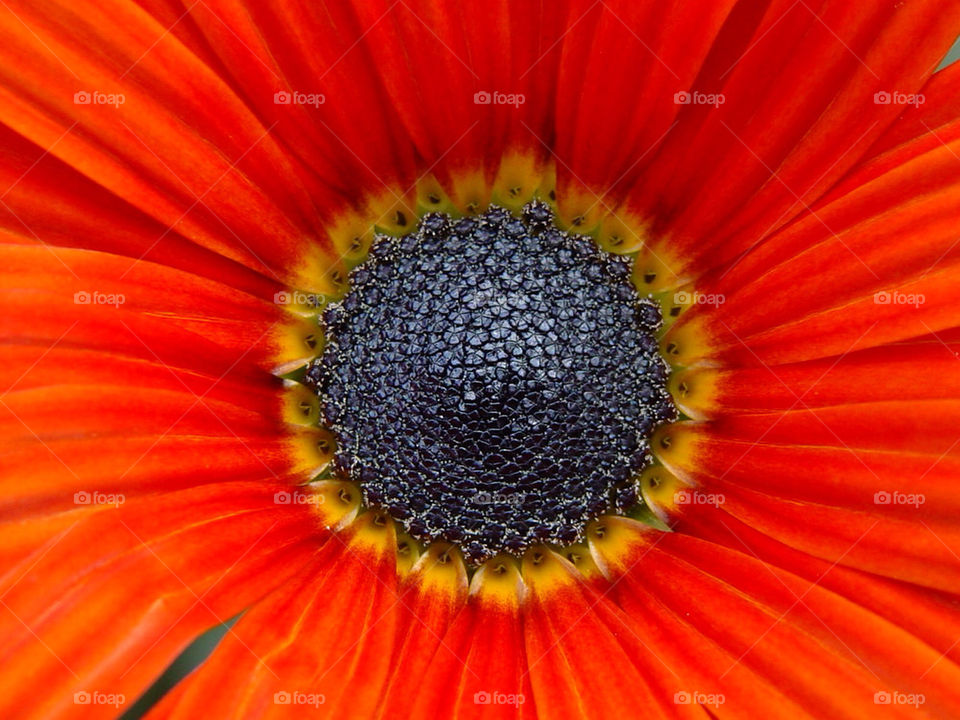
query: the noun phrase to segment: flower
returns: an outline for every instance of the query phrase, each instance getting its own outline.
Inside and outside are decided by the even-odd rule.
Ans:
[[[863,717],[876,712],[960,716],[960,533],[957,526],[957,230],[960,171],[960,65],[934,71],[960,29],[960,6],[929,1],[862,4],[768,0],[444,4],[395,0],[325,3],[159,2],[3,2],[0,75],[3,449],[0,709],[9,717],[112,717],[131,704],[203,630],[239,616],[213,654],[154,708],[150,717],[617,717],[636,708],[655,716]],[[492,203],[517,212],[535,197],[552,203],[561,226],[631,260],[635,287],[663,310],[662,353],[674,368],[668,385],[681,416],[649,439],[655,460],[639,477],[643,511],[595,518],[571,547],[535,547],[469,568],[455,543],[419,544],[384,509],[362,507],[362,484],[320,473],[334,457],[337,438],[320,425],[321,399],[303,381],[307,363],[324,349],[318,306],[341,298],[376,234],[406,235],[426,210],[475,216]]]

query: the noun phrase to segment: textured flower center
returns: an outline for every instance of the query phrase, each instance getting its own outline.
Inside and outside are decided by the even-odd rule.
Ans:
[[[566,545],[581,539],[586,522],[612,509],[624,510],[638,502],[634,479],[649,460],[648,439],[654,427],[676,414],[665,389],[667,370],[653,335],[660,322],[659,307],[639,297],[630,284],[627,261],[600,252],[590,238],[556,230],[549,207],[533,202],[519,218],[496,206],[478,218],[454,220],[438,213],[424,216],[416,232],[400,238],[378,237],[369,261],[352,272],[349,294],[325,310],[328,348],[307,374],[319,393],[325,420],[338,436],[335,470],[359,482],[368,505],[384,507],[415,539],[457,542],[472,563],[505,551],[519,553],[538,541]]]

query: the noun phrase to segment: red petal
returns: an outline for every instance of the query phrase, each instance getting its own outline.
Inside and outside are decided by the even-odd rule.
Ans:
[[[941,130],[955,124],[960,116],[960,65],[952,62],[931,76],[921,90],[923,102],[907,105],[899,118],[878,141],[872,150],[874,157],[859,168],[856,175],[862,177],[866,168],[880,169],[894,165],[917,140],[930,143]]]
[[[436,653],[452,656],[447,660],[452,663],[457,657],[445,638],[455,617],[466,601],[467,589],[467,576],[462,562],[453,550],[441,544],[434,544],[426,552],[409,576],[404,579],[400,593],[397,650],[393,660],[393,673],[383,697],[378,717],[406,717],[417,699],[417,691]]]
[[[874,103],[876,92],[916,93],[954,41],[960,8],[952,7],[950,19],[944,18],[942,2],[918,2],[905,7],[889,3],[863,7],[841,2],[794,3],[787,0],[765,4],[741,3],[725,25],[692,88],[706,94],[722,93],[725,101],[718,106],[689,104],[630,202],[641,215],[650,214],[656,220],[651,232],[695,271],[733,258],[803,211],[849,170],[902,111],[902,106]],[[926,41],[918,48],[910,40],[922,36]]]
[[[306,174],[274,136],[272,126],[255,116],[219,76],[154,19],[130,2],[118,8],[85,7],[81,18],[70,3],[39,6],[26,3],[0,15],[0,36],[6,59],[0,72],[0,118],[5,124],[154,219],[204,247],[220,252],[258,271],[293,279],[298,268],[294,265],[324,233],[318,218],[328,199],[314,184],[308,193]],[[75,93],[123,94],[122,104],[78,103]],[[15,62],[26,55],[31,63]]]
[[[165,267],[87,251],[61,249],[57,258],[40,246],[0,245],[0,254],[10,272],[0,280],[4,311],[0,326],[5,394],[0,412],[5,447],[3,468],[22,481],[9,487],[1,504],[3,516],[49,512],[71,506],[74,492],[121,492],[131,498],[137,494],[213,482],[270,478],[301,483],[326,460],[316,444],[318,431],[287,424],[283,383],[265,370],[286,358],[308,354],[306,321],[287,312],[280,304],[262,302],[231,288]],[[298,331],[302,347],[295,351]]]
[[[238,483],[190,489],[127,502],[116,509],[107,505],[82,505],[64,517],[71,525],[57,530],[45,519],[5,525],[5,545],[16,549],[22,536],[32,546],[35,524],[49,532],[44,542],[3,565],[0,621],[5,668],[0,702],[5,714],[21,717],[49,717],[74,707],[74,692],[120,693],[131,702],[199,632],[238,613],[304,563],[323,536],[323,516],[315,511],[316,505],[276,504],[276,485],[261,483]],[[116,713],[112,706],[92,708],[110,717]]]
[[[3,148],[3,160],[0,164],[0,181],[6,189],[0,207],[0,222],[5,242],[40,243],[46,246],[51,264],[60,263],[69,268],[57,247],[78,247],[96,249],[128,257],[127,267],[132,267],[143,259],[179,268],[264,297],[272,297],[279,283],[192,241],[177,231],[136,210],[114,194],[90,181],[74,169],[9,129],[0,126],[0,144]]]
[[[342,537],[335,535],[297,576],[254,607],[241,618],[208,660],[169,697],[156,708],[151,717],[194,718],[200,715],[223,717],[250,715],[261,717],[303,717],[305,712],[321,717],[371,717],[392,670],[399,601],[396,585],[396,545],[392,521],[378,528],[367,514]]]
[[[552,553],[535,551],[524,559],[524,576],[529,591],[524,602],[524,632],[526,639],[527,664],[538,713],[541,717],[584,717],[599,718],[616,716],[628,701],[664,717],[704,717],[697,705],[676,704],[675,693],[682,691],[675,672],[658,655],[660,648],[647,646],[626,617],[605,597],[584,581],[571,565]]]
[[[844,565],[935,588],[957,591],[960,587],[956,570],[960,535],[955,527],[956,501],[951,489],[956,472],[956,458],[936,454],[900,453],[847,446],[838,435],[825,445],[823,435],[831,432],[804,412],[795,419],[788,415],[746,417],[720,425],[676,426],[669,429],[670,447],[657,450],[660,457],[679,476],[704,485],[704,493],[719,493],[727,512],[789,546]],[[789,445],[776,435],[787,431]],[[870,434],[862,423],[851,427]],[[780,422],[794,430],[780,431]],[[757,441],[764,427],[768,435]]]
[[[273,126],[286,150],[352,204],[368,193],[401,192],[415,182],[413,147],[400,124],[393,122],[372,60],[364,42],[364,31],[346,4],[319,5],[292,0],[267,5],[214,1],[189,8],[189,23],[176,24],[173,31],[189,42],[193,26],[199,31],[192,45],[200,50],[212,49],[215,63],[258,115]],[[315,104],[276,103],[275,96],[279,91],[317,97]],[[296,18],[296,27],[291,27],[291,18]]]
[[[922,693],[925,697],[924,711],[949,715],[957,712],[956,694],[952,691],[959,669],[928,646],[892,624],[816,584],[751,557],[678,533],[656,534],[615,521],[611,522],[613,538],[593,544],[607,567],[620,580],[615,591],[619,599],[631,590],[642,592],[640,584],[702,634],[734,655],[734,661],[717,681],[724,679],[741,664],[771,681],[785,697],[821,717],[826,712],[832,717],[861,717],[875,711],[876,692]],[[892,709],[906,718],[916,710],[901,705]],[[888,651],[891,647],[899,648],[894,656]]]
[[[691,87],[718,32],[735,3],[725,0],[691,11],[689,6],[680,2],[599,4],[588,2],[576,3],[570,8],[557,82],[554,154],[557,158],[558,194],[561,205],[574,203],[579,195],[586,195],[584,202],[596,213],[614,210],[619,198],[605,195],[632,185],[654,156],[684,106],[675,102],[675,95]]]
[[[922,587],[890,580],[822,560],[802,552],[794,550],[737,519],[722,507],[708,505],[695,508],[692,512],[682,512],[678,526],[680,530],[755,556],[767,563],[783,568],[838,594],[903,628],[943,654],[945,660],[960,664],[960,648],[955,643],[960,632],[960,616],[956,613],[957,596],[934,592]]]
[[[698,418],[713,417],[746,411],[768,412],[798,408],[814,408],[884,401],[926,401],[960,396],[960,374],[956,373],[958,347],[934,341],[893,345],[848,354],[839,358],[827,358],[769,368],[752,367],[696,370],[681,374],[675,380],[676,386],[683,385],[681,403],[688,414]]]
[[[926,336],[955,326],[957,244],[955,231],[960,188],[956,153],[960,146],[960,123],[938,131],[938,141],[925,138],[910,145],[911,157],[872,178],[866,169],[864,182],[806,215],[753,251],[732,269],[716,272],[698,282],[697,291],[721,300],[720,304],[699,304],[680,317],[668,334],[668,342],[679,343],[685,364],[703,356],[720,359],[727,364],[782,363],[838,355],[891,342]]]
[[[519,573],[512,560],[493,560],[474,574],[469,599],[456,616],[443,638],[442,646],[435,653],[425,673],[418,679],[414,679],[416,698],[411,717],[501,717],[505,718],[538,716],[526,671],[520,613],[520,593],[522,585]]]
[[[126,354],[220,377],[235,367],[250,379],[253,364],[269,371],[284,361],[313,355],[314,349],[304,344],[294,348],[288,337],[295,331],[305,335],[318,332],[308,321],[293,314],[272,295],[261,301],[227,285],[163,266],[102,253],[68,249],[51,250],[43,246],[0,244],[0,258],[8,271],[0,280],[0,290],[6,311],[0,331],[6,337],[48,346],[61,342],[67,347],[95,347],[116,354]],[[255,373],[258,384],[269,383],[263,372]]]

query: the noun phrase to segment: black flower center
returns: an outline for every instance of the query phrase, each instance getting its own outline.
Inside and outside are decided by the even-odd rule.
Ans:
[[[528,204],[521,219],[496,206],[476,219],[453,220],[442,214],[425,215],[416,232],[400,238],[378,237],[369,261],[352,272],[349,294],[324,312],[328,343],[324,354],[309,370],[308,377],[320,394],[324,418],[337,435],[336,471],[360,482],[366,503],[383,507],[417,539],[457,542],[472,563],[504,551],[519,553],[537,542],[569,544],[580,539],[587,521],[612,509],[623,510],[637,502],[634,478],[649,460],[648,438],[656,425],[675,416],[665,387],[667,370],[653,334],[660,322],[659,307],[639,297],[630,285],[627,261],[602,254],[588,237],[558,231],[546,204]]]

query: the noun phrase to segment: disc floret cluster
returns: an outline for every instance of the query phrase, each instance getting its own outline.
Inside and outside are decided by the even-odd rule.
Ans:
[[[638,502],[635,477],[650,461],[649,438],[654,427],[676,417],[666,386],[667,368],[654,337],[661,321],[659,306],[638,296],[631,284],[627,260],[601,252],[590,238],[558,230],[548,205],[534,201],[518,217],[495,205],[479,217],[454,219],[438,212],[423,216],[416,231],[402,237],[378,236],[369,260],[351,272],[349,292],[322,314],[328,341],[324,353],[308,368],[307,379],[320,396],[323,418],[339,439],[333,471],[360,483],[366,504],[385,508],[410,535],[426,543],[439,540],[456,543],[470,562],[476,563],[502,552],[520,553],[536,543],[567,545],[581,540],[586,522],[609,511],[624,511]]]

